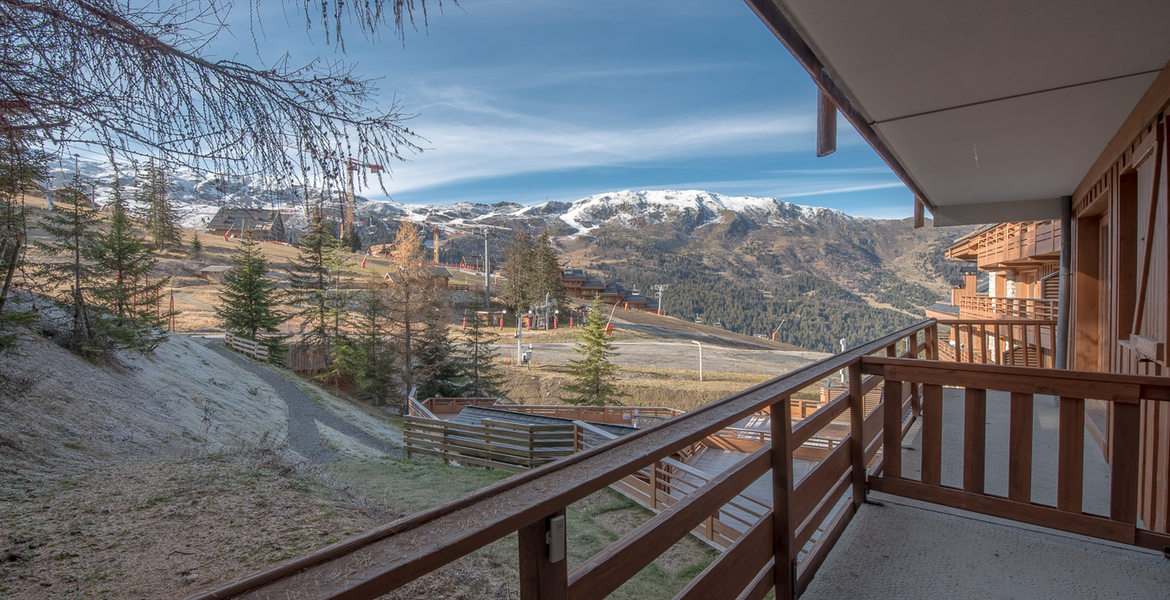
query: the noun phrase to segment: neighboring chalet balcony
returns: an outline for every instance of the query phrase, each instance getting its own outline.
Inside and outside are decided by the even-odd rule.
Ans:
[[[1156,482],[1145,480],[1139,431],[1143,410],[1152,403],[1170,402],[1169,378],[938,361],[940,325],[930,319],[647,428],[587,447],[468,495],[192,597],[205,600],[231,598],[374,599],[501,538],[518,533],[519,586],[522,600],[604,599],[697,527],[730,513],[743,521],[719,556],[675,598],[761,600],[774,588],[777,599],[877,597],[925,598],[1096,597],[1158,598],[1169,589],[1170,536],[1165,527],[1168,507],[1145,496]],[[579,556],[566,546],[566,507],[633,475],[652,498],[657,514],[594,556]],[[683,450],[759,413],[769,413],[769,436],[726,470],[700,481],[662,466]],[[804,419],[794,407],[793,394],[814,389],[839,372],[846,373],[847,389]],[[818,459],[803,461],[797,451],[844,416],[846,435]],[[1091,404],[1105,407],[1108,460],[1092,444],[1085,422]],[[673,495],[673,481],[696,481],[685,497]],[[729,508],[749,489],[762,489],[738,509]],[[866,395],[881,388],[880,401],[866,403]]]
[[[1057,316],[1057,300],[1051,300],[1028,298],[973,296],[958,296],[959,319],[975,319],[988,320],[993,319],[1040,320],[1054,320]]]
[[[1018,222],[994,224],[980,230],[966,240],[966,244],[957,244],[946,250],[946,257],[953,260],[974,261],[979,269],[990,269],[1020,266],[1058,259],[1061,245],[1061,226],[1059,221],[1041,221],[1037,222]]]

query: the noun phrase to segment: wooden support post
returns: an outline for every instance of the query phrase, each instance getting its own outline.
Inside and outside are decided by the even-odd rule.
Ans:
[[[865,415],[864,398],[860,360],[856,360],[848,365],[851,438],[850,451],[852,475],[853,499],[854,505],[859,507],[865,502],[867,487],[866,481],[865,444],[863,429]]]
[[[926,359],[931,360],[938,360],[939,355],[938,344],[939,340],[938,333],[938,326],[937,322],[933,322],[926,330]]]
[[[521,600],[568,600],[568,576],[567,561],[565,557],[565,511],[562,509],[519,530],[519,583]],[[559,560],[553,560],[559,551]]]
[[[1033,418],[1033,407],[1034,399],[1032,394],[1012,392],[1010,398],[1009,455],[1009,482],[1008,497],[1015,502],[1031,503],[1032,455]]]
[[[942,423],[942,386],[929,384],[923,386],[923,414],[922,437],[923,441],[921,471],[921,481],[926,484],[940,485],[941,481]]]
[[[1082,512],[1083,484],[1083,449],[1085,429],[1085,411],[1083,399],[1076,398],[1060,397],[1058,457],[1057,509],[1078,514]]]
[[[831,99],[822,91],[818,87],[817,110],[817,157],[823,157],[835,152],[837,148],[837,108]]]
[[[1139,404],[1121,403],[1113,403],[1113,414],[1110,420],[1110,440],[1112,440],[1110,518],[1130,524],[1136,523],[1138,492],[1140,433],[1140,411]]]
[[[652,510],[656,511],[658,510],[657,497],[659,471],[660,461],[656,461],[650,465],[651,473],[649,495],[649,503]]]
[[[770,406],[771,446],[771,459],[773,479],[773,517],[774,531],[773,540],[775,596],[776,600],[795,600],[797,550],[794,546],[794,530],[799,525],[791,522],[790,502],[794,487],[793,468],[793,452],[790,446],[791,422],[791,398],[783,398]]]
[[[978,494],[984,494],[986,438],[986,390],[967,388],[965,393],[964,442],[963,485],[965,491]]]

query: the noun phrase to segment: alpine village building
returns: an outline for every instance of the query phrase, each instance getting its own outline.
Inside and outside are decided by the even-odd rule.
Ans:
[[[1140,588],[1129,567],[1170,556],[1170,382],[1165,347],[1170,335],[1170,215],[1166,118],[1170,105],[1170,3],[1164,0],[967,3],[917,0],[745,0],[813,81],[818,97],[817,154],[835,150],[837,116],[842,115],[913,193],[917,226],[931,213],[934,226],[992,223],[948,251],[985,272],[984,297],[976,270],[957,297],[959,312],[916,324],[658,424],[579,451],[460,498],[192,597],[202,599],[237,597],[375,598],[508,535],[518,533],[520,596],[526,600],[605,598],[692,530],[716,534],[711,526],[761,477],[771,491],[733,537],[733,542],[675,598],[790,599],[839,574],[861,591],[815,597],[936,597],[968,570],[966,596],[996,598],[1020,563],[1002,562],[958,531],[930,531],[924,522],[947,510],[977,515],[1005,536],[1057,533],[1033,551],[1082,539],[1105,540],[1126,565],[1108,570],[1089,560],[1061,572],[1077,586],[1092,586],[1113,577]],[[647,494],[657,515],[597,554],[567,565],[566,506],[621,481]],[[770,432],[758,450],[684,496],[677,489],[685,453],[744,419],[769,414]],[[793,395],[843,372],[849,389],[803,419],[792,418]],[[850,434],[805,470],[793,456],[831,422],[844,419]],[[914,506],[932,507],[854,552],[853,527],[870,531]],[[919,581],[882,593],[874,581],[918,568]],[[948,543],[962,546],[960,560],[937,559]],[[865,395],[881,386],[881,402],[867,411]],[[1084,443],[1086,430],[1097,429],[1101,451]],[[1136,597],[1167,597],[1165,585]],[[871,492],[899,503],[875,506]],[[834,562],[841,555],[862,557],[844,565]]]

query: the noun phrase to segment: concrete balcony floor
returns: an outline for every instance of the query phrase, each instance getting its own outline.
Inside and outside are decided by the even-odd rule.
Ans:
[[[870,498],[885,505],[863,505],[801,598],[806,600],[873,599],[1112,599],[1170,599],[1170,562],[1160,553],[890,495],[871,493]],[[1034,402],[1033,502],[1055,505],[1056,439],[1058,412],[1051,397],[1037,396]],[[987,463],[986,486],[988,493],[1007,496],[1008,394],[989,393],[987,405]],[[944,390],[943,485],[962,485],[963,390]],[[1096,443],[1086,435],[1084,511],[1108,515],[1109,472]],[[921,442],[920,420],[907,435],[903,451],[904,476],[918,480]]]

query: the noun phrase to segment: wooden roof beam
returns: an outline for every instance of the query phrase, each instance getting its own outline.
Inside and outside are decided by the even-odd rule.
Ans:
[[[840,112],[914,194],[924,207],[934,214],[935,206],[924,191],[911,176],[894,153],[878,135],[868,120],[855,105],[785,14],[778,0],[744,0],[747,4],[809,74],[824,96],[832,102]]]

